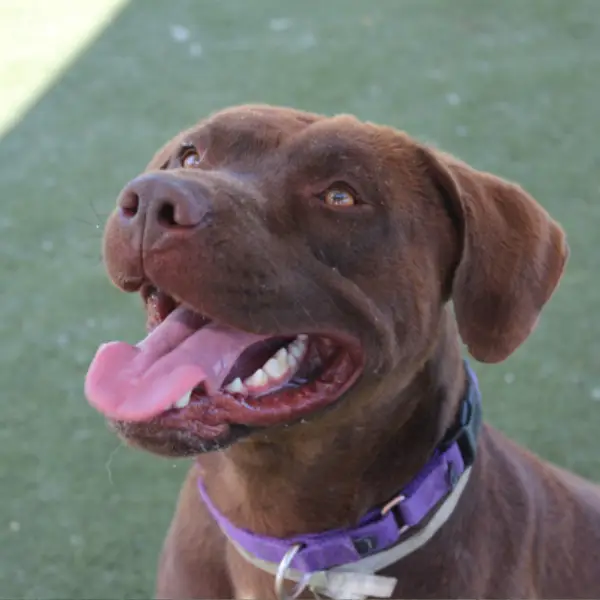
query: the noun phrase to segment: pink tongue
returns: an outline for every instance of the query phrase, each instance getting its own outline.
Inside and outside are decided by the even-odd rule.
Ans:
[[[138,421],[148,420],[166,410],[198,384],[203,383],[209,393],[214,393],[220,386],[243,351],[266,337],[243,332],[211,323],[201,327],[188,310],[181,307],[174,311],[143,340],[135,346],[122,342],[108,342],[99,348],[88,371],[85,382],[85,393],[90,404],[106,416],[115,420]]]

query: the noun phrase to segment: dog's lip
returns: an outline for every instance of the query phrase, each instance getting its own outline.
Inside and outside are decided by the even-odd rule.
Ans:
[[[286,426],[305,421],[330,408],[340,400],[346,392],[352,388],[363,373],[365,363],[362,359],[357,364],[350,358],[351,372],[339,382],[339,369],[333,377],[334,381],[326,384],[336,386],[334,394],[321,394],[313,392],[313,386],[324,384],[318,380],[311,381],[297,388],[308,402],[298,410],[295,402],[287,403],[281,399],[287,394],[295,394],[296,390],[281,390],[261,397],[241,399],[230,394],[225,393],[197,398],[182,410],[168,410],[146,422],[130,422],[112,421],[117,430],[127,437],[140,440],[143,445],[152,447],[152,438],[165,440],[170,434],[178,438],[182,435],[187,439],[195,440],[190,443],[190,450],[180,453],[182,456],[203,452],[207,446],[212,444],[213,448],[222,448],[257,431],[264,431],[270,427]],[[250,416],[249,420],[243,419],[237,420],[234,415],[240,408],[244,409],[246,417]],[[346,356],[350,357],[349,346],[344,346]],[[265,411],[265,402],[269,403]],[[316,402],[309,402],[316,397]]]
[[[330,381],[323,381],[318,377],[291,388],[282,388],[258,397],[242,397],[222,391],[211,396],[194,394],[189,405],[182,409],[169,409],[145,422],[130,423],[112,420],[113,425],[127,437],[144,440],[141,445],[151,445],[151,438],[163,439],[170,434],[183,435],[188,439],[195,439],[198,445],[215,444],[219,447],[227,446],[235,438],[245,437],[253,432],[283,425],[288,426],[312,417],[335,404],[356,382],[364,372],[364,354],[358,341],[345,334],[320,330],[314,330],[306,334],[311,339],[328,338],[338,350],[336,354],[342,357],[343,364],[334,371]],[[276,338],[288,337],[277,332]]]

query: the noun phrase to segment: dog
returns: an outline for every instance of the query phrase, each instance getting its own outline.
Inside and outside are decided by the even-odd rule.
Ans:
[[[482,404],[476,378],[463,356],[463,343],[474,361],[494,364],[507,358],[527,339],[559,282],[569,254],[564,230],[518,185],[472,167],[393,128],[363,122],[350,115],[325,116],[267,105],[244,105],[221,110],[174,137],[157,152],[143,173],[126,184],[104,229],[103,254],[108,276],[119,289],[142,294],[149,335],[136,346],[114,341],[100,347],[85,378],[86,398],[129,444],[166,457],[193,457],[159,561],[156,592],[158,598],[366,598],[592,598],[600,595],[600,488],[533,455],[481,420]]]

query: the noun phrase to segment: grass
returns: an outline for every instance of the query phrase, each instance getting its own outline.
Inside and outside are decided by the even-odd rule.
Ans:
[[[600,112],[600,3],[595,0],[417,1],[308,0],[296,2],[230,0],[226,2],[138,0],[122,6],[107,0],[75,4],[47,0],[45,10],[31,10],[39,3],[13,1],[13,9],[1,8],[3,61],[14,68],[0,68],[0,112],[6,131],[0,145],[0,306],[0,378],[3,395],[0,478],[0,595],[9,598],[134,598],[151,596],[156,558],[186,463],[159,460],[121,446],[82,397],[82,379],[98,343],[113,338],[137,339],[143,331],[137,302],[114,291],[105,279],[100,261],[100,225],[124,182],[137,173],[160,143],[211,110],[235,103],[261,100],[330,113],[343,111],[401,127],[421,139],[433,141],[478,166],[518,180],[564,224],[573,250],[567,273],[533,337],[507,361],[496,367],[475,366],[482,380],[486,416],[491,422],[540,454],[592,478],[600,479],[600,322],[595,315],[600,302],[598,235],[600,224],[600,148],[597,141]],[[104,24],[89,44],[74,51],[65,41],[92,23]],[[31,34],[52,25],[55,37]]]

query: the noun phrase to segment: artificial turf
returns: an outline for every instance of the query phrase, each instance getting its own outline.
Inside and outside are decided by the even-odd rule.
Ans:
[[[506,0],[500,3],[477,0],[321,0],[135,1],[125,4],[61,70],[49,77],[49,57],[78,25],[77,16],[109,0],[80,3],[47,0],[42,11],[34,0],[11,1],[0,7],[2,57],[15,68],[0,68],[0,116],[14,113],[24,81],[48,79],[48,85],[5,132],[0,144],[0,383],[3,397],[0,427],[0,598],[134,598],[152,595],[155,561],[187,463],[162,460],[123,447],[82,397],[84,371],[98,344],[113,337],[134,341],[142,335],[143,321],[137,299],[120,294],[109,285],[100,263],[100,227],[121,186],[141,169],[158,145],[208,112],[231,104],[255,101],[282,104],[328,113],[351,112],[362,118],[394,125],[461,156],[476,166],[518,180],[566,227],[572,251],[567,273],[534,334],[505,364],[475,367],[481,379],[486,417],[494,424],[541,455],[600,481],[600,320],[599,242],[600,218],[600,3],[596,0]],[[25,36],[35,27],[45,35]]]

